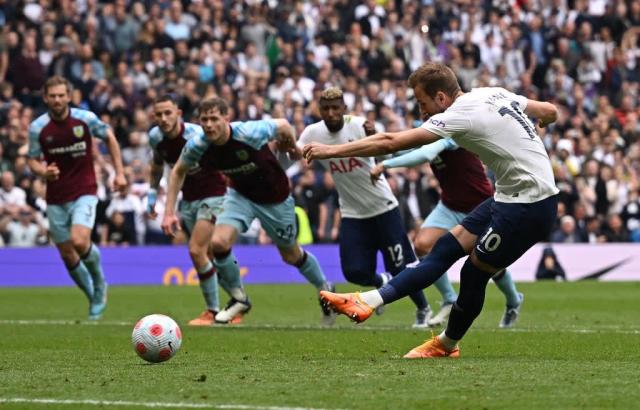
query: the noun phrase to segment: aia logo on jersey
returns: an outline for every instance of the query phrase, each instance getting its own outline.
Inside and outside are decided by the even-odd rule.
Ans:
[[[73,129],[73,134],[78,138],[82,138],[84,135],[84,127],[82,126],[74,126]]]
[[[245,150],[240,150],[235,152],[236,156],[242,161],[246,161],[248,159],[249,155],[247,151]]]
[[[347,173],[352,171],[357,168],[362,168],[363,166],[360,161],[355,158],[349,158],[347,159],[337,159],[329,160],[330,170],[331,174],[338,173]]]

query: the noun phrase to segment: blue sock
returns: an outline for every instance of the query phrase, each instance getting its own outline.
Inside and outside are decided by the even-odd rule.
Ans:
[[[326,283],[326,279],[322,270],[316,258],[312,253],[302,250],[303,255],[301,261],[295,265],[301,274],[312,284],[318,289],[322,289],[324,284]]]
[[[228,291],[231,289],[242,288],[242,283],[238,264],[234,254],[230,251],[225,254],[215,255],[215,258],[213,262],[217,269],[221,286]]]
[[[93,242],[90,246],[89,250],[86,254],[82,256],[82,260],[84,264],[88,270],[91,276],[93,282],[93,286],[98,289],[103,288],[105,283],[105,279],[101,264],[101,254],[99,249]]]
[[[439,279],[434,282],[434,286],[435,286],[441,295],[443,300],[443,304],[451,304],[455,302],[457,298],[457,294],[453,288],[447,274],[445,272]]]
[[[468,258],[460,273],[460,292],[457,300],[454,304],[449,318],[445,332],[446,336],[454,340],[460,340],[465,334],[481,311],[484,303],[485,297],[486,286],[492,275],[489,273],[479,269]]]
[[[214,311],[219,311],[219,301],[218,282],[215,269],[211,261],[208,261],[204,267],[197,269],[200,287],[208,309]]]
[[[510,274],[507,270],[503,270],[502,272],[492,278],[497,286],[504,295],[506,299],[506,304],[508,308],[512,308],[517,307],[520,303],[520,298],[518,294],[517,290]]]
[[[79,287],[91,302],[94,293],[94,289],[92,280],[89,271],[85,265],[82,260],[78,260],[77,264],[71,268],[67,267],[67,269],[71,277],[78,287]]]
[[[430,254],[426,257],[416,266],[407,268],[401,272],[386,285],[378,290],[385,304],[391,303],[414,292],[425,288],[432,284],[446,272],[459,258],[463,257],[466,253],[457,240],[450,232],[440,237],[434,246]]]

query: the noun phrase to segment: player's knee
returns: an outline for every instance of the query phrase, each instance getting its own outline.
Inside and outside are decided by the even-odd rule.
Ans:
[[[227,253],[231,250],[232,245],[231,241],[226,239],[227,238],[218,237],[214,236],[211,243],[211,249],[214,255],[215,254],[222,254]]]
[[[281,255],[283,262],[289,265],[295,266],[301,263],[300,258],[303,256],[298,253],[294,252],[282,252]]]
[[[192,260],[197,260],[202,258],[206,258],[207,256],[208,247],[206,246],[202,246],[198,244],[190,243],[189,246],[189,254]]]
[[[78,254],[83,255],[89,250],[90,244],[90,239],[84,235],[74,234],[72,232],[71,238],[71,242],[73,247]]]

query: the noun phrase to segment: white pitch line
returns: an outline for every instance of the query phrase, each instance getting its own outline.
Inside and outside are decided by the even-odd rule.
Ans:
[[[414,332],[417,331],[404,326],[383,325],[375,326],[369,326],[360,324],[356,325],[345,324],[332,327],[311,324],[307,325],[259,324],[241,324],[226,326],[223,325],[210,327],[218,331],[225,331],[234,329],[261,330],[351,330],[361,331],[364,330],[369,331],[373,330],[378,331],[391,331],[406,330]],[[524,327],[509,329],[500,329],[492,327],[475,327],[476,330],[488,331],[500,333],[511,332],[529,333],[542,332],[576,333],[581,334],[592,334],[606,332],[618,334],[640,334],[640,329],[634,328],[627,328],[616,325],[601,325],[597,328],[588,329],[582,328],[567,328],[563,329],[547,327]],[[0,319],[0,325],[52,325],[75,326],[132,326],[135,322],[121,321],[97,321],[75,320],[45,320],[41,319],[35,320],[5,319]],[[432,328],[432,330],[438,330],[438,328]]]
[[[251,410],[325,410],[327,409],[300,407],[270,406],[249,405],[239,404],[217,404],[173,402],[145,402],[123,401],[96,400],[50,399],[11,398],[0,398],[0,403],[27,403],[31,404],[82,405],[107,406],[131,406],[151,408],[177,408],[200,409],[228,409]]]

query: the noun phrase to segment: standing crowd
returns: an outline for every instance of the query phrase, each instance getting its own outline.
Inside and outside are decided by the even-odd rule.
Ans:
[[[320,120],[319,103],[321,92],[331,85],[341,87],[348,112],[368,119],[378,131],[400,131],[421,123],[416,100],[405,78],[426,61],[443,62],[453,69],[464,92],[476,87],[499,86],[534,100],[549,100],[559,108],[558,121],[539,132],[552,163],[556,184],[560,188],[558,216],[549,240],[555,242],[640,242],[639,160],[640,0],[458,1],[329,1],[225,2],[219,0],[173,1],[61,1],[54,4],[45,0],[25,2],[5,1],[0,11],[0,238],[5,246],[32,246],[48,244],[46,186],[28,165],[29,124],[46,110],[41,91],[47,78],[59,74],[72,82],[71,106],[94,112],[102,122],[110,125],[121,149],[127,188],[119,192],[110,190],[118,173],[105,143],[94,144],[98,200],[93,242],[103,245],[134,245],[187,241],[182,235],[170,238],[162,233],[161,218],[150,219],[147,212],[153,160],[149,131],[154,124],[153,103],[160,95],[173,95],[187,121],[196,121],[195,110],[201,100],[219,96],[228,102],[232,120],[289,119],[298,137],[307,126]],[[297,163],[287,170],[296,204],[308,217],[311,242],[337,242],[340,222],[338,199],[331,170]],[[387,170],[389,186],[396,198],[406,231],[413,235],[441,198],[441,187],[428,164]],[[242,242],[269,243],[270,239],[257,223],[238,239]],[[158,187],[155,211],[163,215],[167,174]]]

